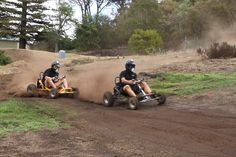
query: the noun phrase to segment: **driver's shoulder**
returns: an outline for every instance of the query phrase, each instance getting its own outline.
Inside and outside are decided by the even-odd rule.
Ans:
[[[47,68],[44,72],[45,73],[51,71],[51,68]]]
[[[125,75],[127,73],[126,70],[124,70],[120,72],[120,76]]]

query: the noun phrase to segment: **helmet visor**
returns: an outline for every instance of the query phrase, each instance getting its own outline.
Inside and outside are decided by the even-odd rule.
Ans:
[[[60,64],[56,64],[55,66],[58,70],[60,68]]]

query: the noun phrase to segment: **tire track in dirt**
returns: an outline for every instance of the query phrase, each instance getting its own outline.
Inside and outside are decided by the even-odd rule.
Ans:
[[[148,106],[142,106],[136,111],[126,110],[124,106],[115,106],[111,108],[106,108],[100,105],[81,101],[62,98],[55,99],[57,100],[43,99],[43,100],[63,110],[70,110],[75,111],[76,115],[63,119],[73,126],[68,129],[43,130],[12,134],[1,138],[0,147],[0,156],[110,156],[137,156],[144,157],[159,156],[163,157],[184,156],[192,157],[201,156],[227,157],[232,156],[236,153],[236,122],[235,117],[225,111],[221,113],[216,113],[207,107],[203,107],[193,111],[189,108],[180,108],[177,106],[183,106],[182,101],[168,101],[166,106],[156,107],[152,105]],[[80,88],[81,92],[85,90],[83,99],[91,101],[98,101],[104,90],[110,90],[113,86],[113,79],[123,68],[126,59],[111,60],[84,65],[75,66],[73,70],[66,73],[74,84]],[[133,57],[137,63],[137,72],[158,69],[159,66],[188,61],[197,59],[195,55],[189,54],[182,54],[178,57],[172,54],[165,54],[167,55],[153,57],[153,56],[146,57],[138,56]],[[39,98],[25,98],[24,100],[31,101],[40,100]],[[24,72],[21,76],[27,76]]]
[[[196,156],[203,156],[226,157],[235,155],[236,137],[236,117],[225,117],[220,114],[212,114],[212,110],[207,110],[203,113],[200,111],[196,112],[192,112],[188,110],[180,110],[171,108],[168,104],[165,106],[141,106],[140,110],[135,111],[127,110],[122,106],[117,106],[110,108],[106,108],[100,105],[66,99],[58,99],[58,104],[62,109],[67,108],[78,112],[78,115],[68,121],[75,127],[82,128],[90,138],[94,139],[94,143],[97,143],[97,149],[102,149],[105,155],[107,151],[114,155],[118,154],[122,154],[121,156],[185,156],[193,157]]]

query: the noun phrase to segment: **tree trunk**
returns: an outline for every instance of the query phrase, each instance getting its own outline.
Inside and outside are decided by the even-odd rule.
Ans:
[[[58,40],[55,44],[55,47],[54,51],[56,54],[59,50],[59,47]]]
[[[27,41],[26,40],[26,28],[27,20],[26,22],[27,12],[27,2],[28,1],[24,0],[22,2],[22,14],[21,18],[20,31],[20,35],[19,48],[24,49],[26,48]]]
[[[21,49],[25,49],[26,47],[27,42],[26,39],[21,37],[19,40],[19,48]]]

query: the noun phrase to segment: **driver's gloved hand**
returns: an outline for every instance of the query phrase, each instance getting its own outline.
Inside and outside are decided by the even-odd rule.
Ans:
[[[133,85],[137,83],[138,82],[134,79],[132,79],[132,83]]]

